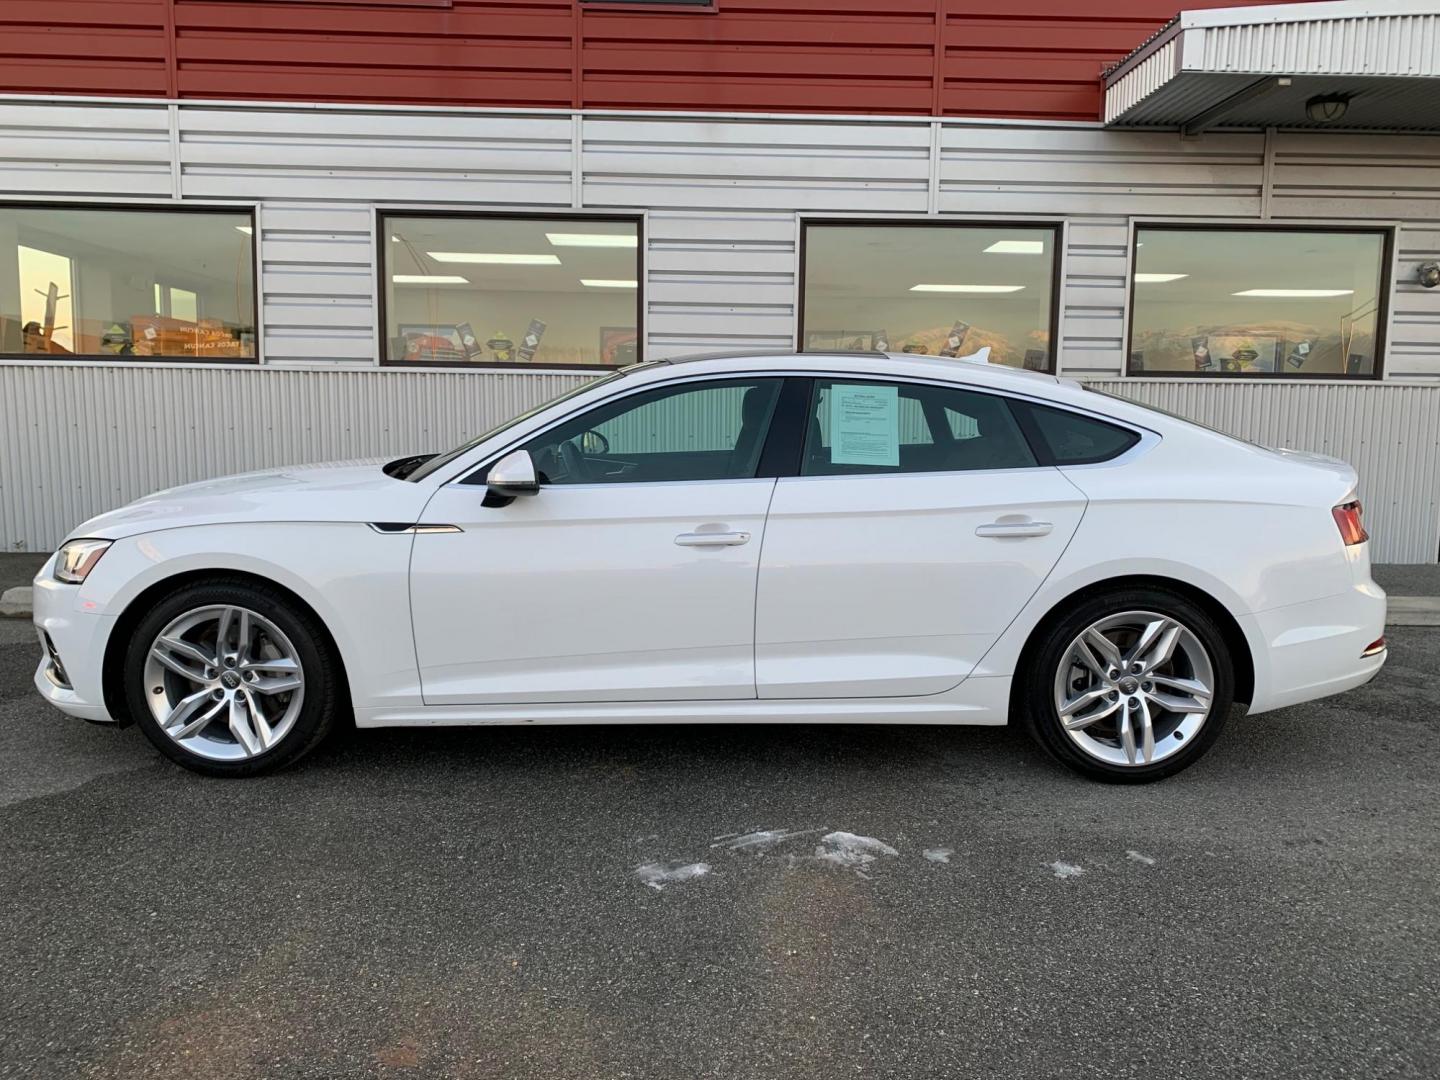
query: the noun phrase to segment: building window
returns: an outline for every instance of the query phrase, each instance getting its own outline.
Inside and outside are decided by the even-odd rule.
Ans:
[[[253,252],[253,215],[247,211],[204,211],[55,206],[0,206],[0,355],[28,357],[133,358],[246,361],[256,358],[255,278]]]
[[[436,216],[408,214],[381,215],[383,296],[387,364],[521,365],[547,367],[597,367],[629,365],[640,358],[641,234],[639,219],[607,217]]]
[[[1378,376],[1382,352],[1389,234],[1382,230],[1261,229],[1152,226],[1136,228],[1129,364],[1131,375],[1334,378]]]
[[[902,351],[954,357],[971,355],[988,346],[990,363],[1053,371],[1058,259],[1057,225],[805,222],[802,239],[803,281],[801,348],[807,351]]]

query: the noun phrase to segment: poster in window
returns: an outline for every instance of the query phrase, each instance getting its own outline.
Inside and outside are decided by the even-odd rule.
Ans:
[[[456,327],[460,343],[465,355],[465,359],[472,361],[482,359],[483,350],[473,329],[469,322],[460,324]]]
[[[1303,367],[1311,352],[1312,346],[1310,340],[1302,340],[1294,343],[1289,349],[1286,358],[1286,363],[1291,367],[1298,370]]]
[[[1208,336],[1197,336],[1191,338],[1192,349],[1195,371],[1207,371],[1213,368],[1214,362],[1211,355]]]
[[[467,357],[462,345],[460,331],[456,325],[424,324],[402,324],[397,327],[398,335],[404,341],[403,359],[408,362],[429,363],[463,362]]]
[[[806,330],[803,350],[812,351],[848,352],[885,351],[881,347],[880,342],[888,343],[888,336],[885,331],[877,330]]]
[[[601,327],[599,335],[599,363],[604,365],[623,366],[635,363],[637,359],[638,335],[635,327]]]
[[[966,336],[971,328],[967,322],[957,320],[953,325],[938,355],[950,358],[958,356]]]
[[[1023,367],[1028,370],[1041,371],[1045,369],[1046,354],[1044,350],[1036,349],[1029,349],[1024,352]]]
[[[540,320],[532,318],[516,352],[516,359],[521,363],[531,363],[548,324]]]
[[[1218,361],[1221,371],[1228,373],[1273,373],[1278,370],[1277,358],[1279,354],[1280,342],[1278,336],[1265,334],[1238,333],[1232,334],[1208,335],[1208,346],[1213,361]]]

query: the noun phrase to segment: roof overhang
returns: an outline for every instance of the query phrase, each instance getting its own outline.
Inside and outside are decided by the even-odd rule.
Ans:
[[[1284,128],[1353,131],[1440,132],[1440,0],[1346,0],[1184,11],[1104,75],[1104,123],[1110,127],[1179,130],[1193,134],[1212,128]],[[1327,98],[1345,103],[1343,108],[1315,101]]]

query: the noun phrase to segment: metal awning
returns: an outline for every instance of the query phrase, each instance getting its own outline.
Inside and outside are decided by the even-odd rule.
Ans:
[[[1104,75],[1104,123],[1111,127],[1179,130],[1195,133],[1212,128],[1286,128],[1361,131],[1440,132],[1440,0],[1346,0],[1184,11]]]

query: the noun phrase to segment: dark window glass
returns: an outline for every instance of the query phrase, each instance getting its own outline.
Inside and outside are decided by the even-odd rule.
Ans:
[[[1017,406],[1027,411],[1052,463],[1059,465],[1084,464],[1105,461],[1118,456],[1139,441],[1139,435],[1133,431],[1070,411],[1017,402]]]
[[[699,382],[657,388],[596,407],[541,434],[526,444],[542,484],[629,483],[753,478],[783,380],[766,378]]]
[[[1288,229],[1178,229],[1140,226],[1136,231],[1129,371],[1133,374],[1185,374],[1201,376],[1371,376],[1376,372],[1380,330],[1383,325],[1383,269],[1386,235],[1382,232],[1330,232]]]
[[[253,216],[247,212],[13,206],[0,208],[0,353],[58,357],[151,358],[246,361],[256,358],[253,244]]]
[[[815,222],[804,226],[803,348],[807,351],[900,351],[952,357],[967,356],[989,347],[989,363],[1053,371],[1052,326],[1057,245],[1055,228],[980,224],[919,226]]]
[[[1004,398],[965,390],[915,384],[834,380],[817,380],[802,465],[802,475],[885,474],[964,471],[1031,467],[1037,464]]]

